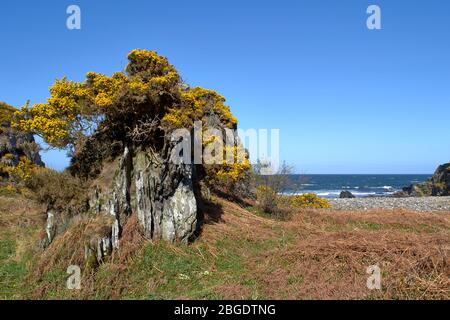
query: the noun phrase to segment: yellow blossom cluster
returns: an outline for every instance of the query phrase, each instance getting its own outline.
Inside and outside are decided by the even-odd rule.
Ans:
[[[32,178],[34,173],[40,168],[26,157],[22,156],[17,166],[8,165],[4,164],[5,163],[0,164],[0,176],[19,181],[25,182]]]
[[[219,165],[205,165],[205,169],[207,176],[209,184],[225,188],[232,188],[234,184],[249,178],[249,175],[251,167],[250,161],[247,153],[241,144],[231,146],[223,146],[223,162]],[[210,140],[206,143],[212,143]]]
[[[321,198],[315,194],[307,193],[309,194],[307,194],[288,196],[288,199],[290,203],[293,208],[303,208],[324,209],[331,208],[331,206],[329,202],[325,199]]]
[[[237,124],[237,119],[232,115],[229,107],[225,105],[225,98],[213,90],[209,90],[200,87],[196,87],[191,89],[183,91],[181,94],[181,107],[172,107],[162,120],[164,127],[171,128],[191,127],[194,121],[203,120],[205,125],[206,117],[213,114],[217,115],[222,123],[229,128],[235,128]]]

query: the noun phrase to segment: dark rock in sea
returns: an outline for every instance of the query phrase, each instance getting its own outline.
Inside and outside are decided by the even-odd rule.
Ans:
[[[342,199],[357,198],[349,191],[342,191],[340,194],[340,198]]]
[[[432,196],[450,196],[450,163],[442,165],[438,167],[433,176],[427,181],[423,183],[419,184],[415,184],[405,188],[403,188],[403,192],[408,195],[413,197]]]
[[[397,191],[399,192],[395,192],[392,196],[392,197],[397,198],[403,198],[410,197],[410,194],[408,192],[404,191]],[[403,188],[403,190],[405,189],[407,188]]]

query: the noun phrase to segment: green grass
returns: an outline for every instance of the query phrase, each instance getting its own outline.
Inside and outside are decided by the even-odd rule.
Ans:
[[[262,242],[254,243],[243,240],[229,239],[225,238],[216,243],[217,253],[214,255],[208,252],[204,245],[188,246],[174,246],[163,243],[146,246],[131,265],[126,275],[127,289],[122,293],[124,298],[143,299],[174,299],[179,298],[202,299],[218,299],[223,298],[215,290],[218,286],[235,285],[247,287],[250,294],[247,298],[252,298],[257,286],[256,280],[245,264],[246,257],[268,249],[274,243],[268,242]],[[106,266],[99,274],[97,280],[101,283],[103,275],[105,280],[109,277]]]
[[[15,261],[15,251],[16,245],[15,241],[10,234],[4,234],[0,240],[0,299],[13,299],[20,298],[23,294],[24,289],[22,285],[27,274],[27,269],[25,261]]]
[[[91,293],[83,287],[79,297],[93,299],[177,299],[181,298],[196,299],[219,299],[226,298],[215,289],[222,286],[236,286],[245,288],[242,298],[253,299],[258,297],[258,283],[255,273],[246,266],[246,258],[260,253],[275,245],[271,242],[250,242],[243,239],[238,241],[231,239],[224,238],[215,245],[217,252],[211,255],[204,244],[187,246],[183,245],[172,245],[164,243],[148,244],[126,265],[126,269],[121,269],[118,263],[108,263],[101,265],[92,277],[83,273],[82,282],[82,288],[88,280],[88,286],[95,288]],[[56,270],[43,276],[40,285],[47,288],[43,294],[42,299],[71,299],[78,293],[65,289],[66,277],[65,270]]]

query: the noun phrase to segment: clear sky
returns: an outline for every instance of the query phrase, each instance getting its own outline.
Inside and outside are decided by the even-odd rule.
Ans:
[[[19,107],[29,99],[33,103],[45,101],[48,96],[48,87],[58,78],[65,76],[81,82],[88,70],[108,74],[125,68],[127,52],[135,48],[154,50],[168,57],[189,84],[215,89],[225,96],[242,129],[280,128],[281,158],[295,165],[297,172],[305,173],[431,173],[439,163],[450,162],[450,0],[376,0],[242,1],[229,0],[155,1],[45,0],[41,1],[1,0],[0,8],[0,100]],[[366,26],[366,9],[371,4],[379,5],[382,13],[382,30],[368,30]],[[66,29],[66,9],[71,3],[81,7],[82,30]],[[43,159],[49,166],[60,169],[68,163],[62,152],[48,152]]]

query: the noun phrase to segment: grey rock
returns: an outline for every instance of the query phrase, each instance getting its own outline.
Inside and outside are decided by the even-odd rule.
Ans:
[[[339,198],[343,199],[348,198],[357,198],[349,191],[342,191],[340,194]]]
[[[118,162],[118,168],[115,174],[111,187],[103,190],[96,186],[89,202],[92,214],[105,214],[114,218],[114,222],[110,227],[110,233],[102,238],[101,247],[98,239],[92,242],[86,249],[86,258],[100,262],[108,251],[119,248],[122,229],[131,214],[136,214],[144,236],[148,239],[187,243],[196,230],[197,224],[197,201],[194,193],[193,182],[193,165],[176,164],[171,160],[173,143],[168,140],[166,146],[159,153],[150,148],[139,148],[135,150],[127,147]],[[106,242],[110,244],[110,247],[106,246]]]
[[[146,237],[150,239],[162,239],[171,242],[187,242],[191,235],[195,232],[197,209],[197,204],[194,193],[192,178],[192,165],[180,164],[175,164],[168,159],[166,160],[158,154],[139,149],[136,153],[133,163],[134,167],[136,201],[135,205],[138,219]],[[171,155],[168,151],[165,155]]]
[[[16,166],[19,162],[21,157],[26,157],[33,163],[39,166],[44,166],[39,153],[40,149],[39,145],[35,141],[33,135],[21,132],[13,129],[7,124],[0,125],[0,163],[11,166]],[[10,156],[5,157],[6,155]]]
[[[47,216],[45,228],[45,238],[41,240],[40,246],[45,249],[46,248],[51,244],[54,239],[56,235],[57,228],[56,221],[56,215],[57,213],[52,210],[47,210],[46,216]]]
[[[429,180],[424,183],[420,184],[415,184],[405,188],[403,188],[403,192],[410,196],[416,197],[431,196],[450,196],[450,163],[448,163],[438,167],[433,176]]]
[[[87,267],[94,268],[103,262],[106,257],[110,256],[114,248],[113,245],[113,238],[111,226],[106,225],[101,228],[97,228],[93,233],[83,235],[86,237],[84,249],[85,253],[85,258]]]

